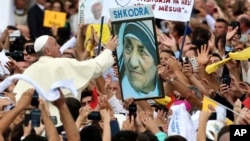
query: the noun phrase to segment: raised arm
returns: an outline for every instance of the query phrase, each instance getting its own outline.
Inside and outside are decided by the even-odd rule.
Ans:
[[[201,109],[202,105],[201,101],[192,93],[192,91],[181,82],[180,81],[177,77],[177,79],[169,76],[170,75],[166,72],[168,72],[166,68],[160,65],[158,67],[158,73],[161,78],[165,81],[166,81],[170,84],[183,95],[192,106],[195,106]]]
[[[60,94],[60,98],[52,103],[58,108],[61,120],[63,124],[65,132],[66,132],[67,140],[70,141],[80,141],[80,137],[79,133],[72,116],[71,115],[69,110],[66,104],[64,96],[60,89],[59,90]]]
[[[58,135],[57,131],[52,121],[49,116],[49,114],[46,110],[45,106],[45,102],[41,99],[39,101],[39,109],[41,110],[41,114],[43,122],[45,127],[45,131],[48,139],[48,141],[60,141],[60,139]]]
[[[0,133],[2,134],[9,126],[17,116],[18,115],[29,106],[31,101],[34,90],[33,89],[29,89],[25,91],[22,95],[16,106],[7,114],[0,120]]]
[[[77,60],[81,61],[82,60],[86,59],[86,56],[84,55],[86,51],[84,45],[85,36],[88,25],[84,25],[83,23],[81,24],[80,25],[78,29],[76,44],[75,50],[76,52]]]

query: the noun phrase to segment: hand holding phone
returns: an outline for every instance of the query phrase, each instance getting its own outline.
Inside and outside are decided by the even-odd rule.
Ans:
[[[101,120],[101,116],[99,111],[93,111],[88,115],[88,119],[91,120]]]
[[[137,108],[136,104],[133,103],[129,105],[129,116],[134,116],[134,120],[136,117],[137,112]]]
[[[41,115],[41,111],[38,109],[34,109],[31,111],[31,115],[32,127],[40,127]]]
[[[236,34],[240,36],[241,36],[240,22],[234,21],[236,22],[232,22],[232,26],[234,30],[236,27],[238,27],[237,32]]]
[[[39,102],[38,98],[39,100],[39,96],[36,90],[35,90],[32,97],[31,105],[37,108],[38,108]]]
[[[29,122],[31,119],[31,111],[30,110],[26,110],[25,113],[25,114],[23,122],[24,126],[28,126]]]
[[[230,77],[225,77],[225,76],[221,78],[221,84],[225,84],[229,87],[230,87],[231,79]]]

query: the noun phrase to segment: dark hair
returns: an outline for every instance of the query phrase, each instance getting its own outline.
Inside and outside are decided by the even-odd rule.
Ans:
[[[232,5],[233,16],[238,16],[244,13],[245,9],[245,1],[243,0],[239,0]]]
[[[51,5],[53,9],[53,5],[56,3],[59,3],[61,7],[60,8],[60,12],[64,12],[64,5],[61,0],[54,0]]]
[[[248,18],[244,17],[240,18],[239,21],[240,23],[244,23],[247,27],[250,27],[250,20]]]
[[[20,141],[21,136],[22,138],[23,132],[23,122],[21,122],[15,126],[12,131],[11,136],[11,141]]]
[[[221,56],[217,53],[212,53],[213,58],[214,57],[218,57],[221,61],[222,60]]]
[[[48,141],[47,138],[43,137],[39,135],[33,134],[31,134],[27,136],[23,141]]]
[[[65,42],[69,40],[70,36],[70,28],[69,23],[65,23],[67,24],[67,27],[64,27],[58,28],[58,34],[57,32],[58,38],[58,40],[57,41],[60,46],[62,46]]]
[[[128,130],[127,131],[123,130],[125,131],[121,131],[116,134],[112,137],[112,141],[136,141],[138,134],[136,132]]]
[[[9,30],[18,30],[17,27],[10,25],[8,25],[7,28]]]
[[[89,126],[88,126],[84,128],[80,131],[80,135],[81,141],[102,141],[102,133],[99,129],[98,127],[91,125]]]
[[[82,91],[81,94],[81,100],[86,97],[91,96],[92,98],[93,94],[92,96],[92,91],[87,89],[86,89]]]
[[[67,97],[65,100],[69,110],[74,120],[76,121],[76,120],[79,115],[79,109],[81,108],[81,104],[80,101],[72,97]]]
[[[175,22],[174,27],[173,25],[173,30],[176,31],[179,37],[183,35],[185,30],[185,26],[183,22]]]
[[[158,141],[157,137],[152,133],[148,131],[145,131],[145,132],[138,134],[137,139],[137,141]]]
[[[179,135],[173,135],[168,137],[164,140],[167,141],[187,141],[187,139]]]
[[[24,44],[33,43],[34,43],[34,40],[26,40],[24,43]]]
[[[2,133],[4,134],[2,134],[5,141],[7,141],[9,137],[11,134],[11,128],[9,127]],[[13,141],[13,140],[12,139],[12,141]]]
[[[208,42],[208,39],[209,41],[211,34],[210,36],[210,31],[206,29],[201,27],[198,27],[193,30],[191,38],[192,42],[197,41],[195,40],[199,40],[203,41]]]
[[[220,22],[225,24],[227,27],[229,23],[224,19],[222,18],[220,18],[216,20],[216,22]]]
[[[225,47],[226,43],[226,34],[223,34],[219,36],[215,39],[215,46],[218,50],[219,49],[219,45],[218,47],[219,42],[221,42],[223,47]]]
[[[160,53],[167,53],[171,55],[171,56],[175,56],[175,54],[170,50],[168,50],[164,49],[166,50],[161,50]]]
[[[217,141],[219,141],[222,136],[223,135],[228,132],[230,132],[230,126],[224,126],[224,128],[223,126],[219,132],[218,131]]]

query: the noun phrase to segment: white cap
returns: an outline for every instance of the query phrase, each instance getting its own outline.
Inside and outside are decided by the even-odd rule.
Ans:
[[[39,37],[35,40],[34,47],[35,52],[39,52],[44,46],[47,42],[49,37],[48,35],[43,35]]]

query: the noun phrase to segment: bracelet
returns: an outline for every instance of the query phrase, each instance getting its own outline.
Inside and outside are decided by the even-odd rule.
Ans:
[[[26,137],[27,136],[22,136],[20,139],[21,141],[25,139]]]
[[[167,79],[168,84],[172,85],[173,81],[177,79],[178,78],[171,77],[168,81]]]

